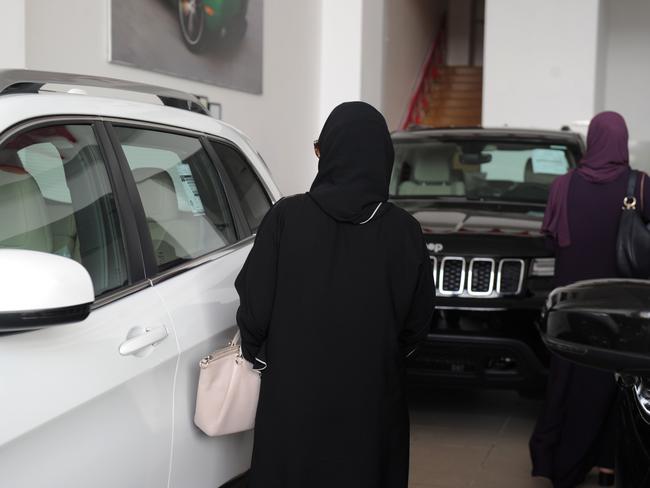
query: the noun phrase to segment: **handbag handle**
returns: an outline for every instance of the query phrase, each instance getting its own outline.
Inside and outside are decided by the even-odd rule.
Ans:
[[[236,332],[234,338],[229,342],[229,346],[239,346],[239,357],[243,359],[243,354],[241,346],[241,333],[238,327]],[[260,372],[266,369],[268,365],[266,362],[256,357],[255,356],[255,360],[263,366],[260,368],[254,368],[254,370]]]
[[[241,334],[239,328],[237,328],[237,333],[236,331],[235,335],[228,345],[230,346],[241,345]]]

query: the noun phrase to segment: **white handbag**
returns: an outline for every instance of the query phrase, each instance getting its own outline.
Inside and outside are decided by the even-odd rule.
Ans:
[[[200,373],[198,385],[194,423],[206,434],[210,436],[218,436],[251,430],[254,426],[261,382],[261,375],[259,371],[254,369],[252,364],[243,358],[240,345],[240,335],[238,331],[234,338],[225,348],[217,350],[200,361]]]

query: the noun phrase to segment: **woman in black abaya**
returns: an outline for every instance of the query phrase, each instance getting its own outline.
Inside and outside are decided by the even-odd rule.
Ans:
[[[360,101],[339,105],[328,118],[319,139],[320,160],[318,174],[309,193],[283,199],[270,210],[258,232],[255,244],[236,282],[241,301],[238,318],[245,358],[254,363],[260,359],[269,364],[263,373],[249,486],[255,488],[407,488],[408,479],[409,422],[403,382],[405,357],[426,334],[433,311],[434,291],[431,266],[419,225],[410,215],[386,201],[393,160],[392,142],[384,119],[374,108]]]

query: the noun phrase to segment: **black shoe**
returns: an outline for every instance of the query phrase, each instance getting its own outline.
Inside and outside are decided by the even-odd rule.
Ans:
[[[615,475],[612,473],[599,472],[599,486],[608,487],[614,486],[615,480]]]

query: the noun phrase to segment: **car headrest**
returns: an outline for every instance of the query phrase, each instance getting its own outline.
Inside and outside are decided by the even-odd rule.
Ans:
[[[448,151],[442,151],[436,148],[427,148],[414,151],[410,160],[412,167],[412,179],[419,182],[426,183],[438,183],[449,182],[451,173],[450,165],[453,154]]]
[[[147,217],[158,222],[162,222],[178,218],[178,201],[175,189],[171,175],[166,171],[160,168],[144,167],[146,168],[137,168],[132,171]]]
[[[40,189],[34,177],[24,169],[15,150],[0,150],[0,223],[0,248],[13,248],[49,252],[53,251],[52,231],[45,201]]]

